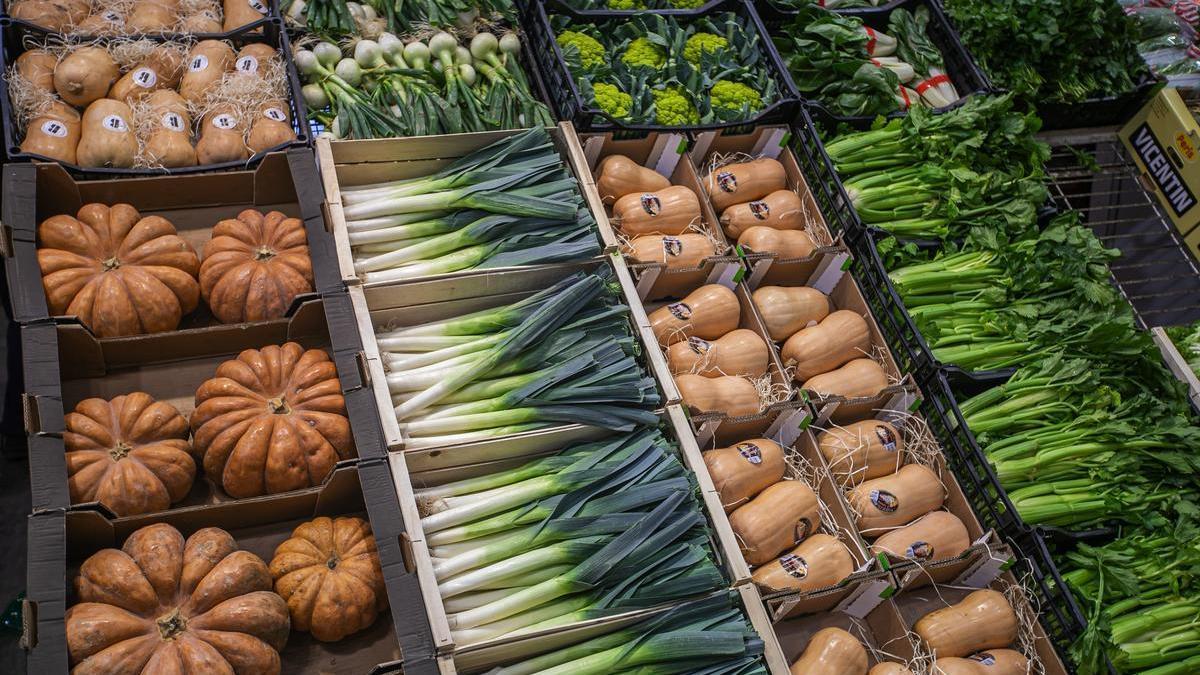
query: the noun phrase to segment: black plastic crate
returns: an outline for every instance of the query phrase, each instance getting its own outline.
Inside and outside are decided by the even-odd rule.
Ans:
[[[170,31],[156,33],[142,34],[131,33],[105,37],[119,37],[123,39],[136,39],[140,37],[158,37],[162,36],[185,37],[192,37],[200,40],[207,39],[222,39],[233,35],[255,30],[280,18],[278,0],[260,0],[267,8],[267,13],[255,21],[228,31],[187,33]],[[27,20],[12,18],[8,11],[8,7],[12,4],[12,0],[5,0],[0,8],[0,18],[6,19],[17,25],[27,29],[43,32],[50,32],[48,28]],[[224,10],[222,6],[222,20]]]
[[[5,153],[8,161],[47,161],[59,163],[75,174],[99,179],[126,176],[179,175],[250,168],[258,164],[268,153],[294,147],[307,147],[311,145],[311,136],[297,72],[291,56],[290,41],[279,19],[270,19],[262,24],[262,33],[255,33],[253,24],[219,38],[231,42],[236,49],[252,43],[266,43],[278,51],[285,66],[292,126],[298,138],[254,155],[246,160],[188,167],[151,169],[147,168],[120,168],[86,167],[64,163],[37,154],[21,152],[20,145],[22,139],[18,134],[13,107],[9,95],[7,79],[0,80],[0,113],[2,117]],[[40,29],[18,24],[9,19],[0,19],[0,70],[6,72],[11,63],[31,45],[51,40],[59,40],[69,43],[89,44],[96,41],[86,38],[64,37]],[[181,36],[162,35],[145,37],[151,40],[165,42]],[[104,43],[112,40],[106,37],[98,42]]]
[[[860,7],[838,8],[833,10],[840,14],[854,16],[864,16],[888,11],[903,4],[907,0],[885,0],[875,7]],[[753,0],[761,15],[771,11],[787,11],[787,8],[780,7],[774,0]],[[821,0],[807,0],[817,5]]]
[[[920,6],[929,7],[930,17],[927,33],[930,40],[942,54],[946,71],[961,98],[957,102],[935,109],[939,111],[950,110],[961,106],[970,94],[990,91],[990,84],[963,45],[958,35],[939,4],[931,0],[898,0],[880,8],[862,9],[855,12],[838,10],[837,14],[852,14],[861,19],[866,26],[878,30],[886,30],[892,11],[903,8],[910,11]],[[846,116],[834,114],[820,100],[799,91],[780,54],[779,61],[783,65],[788,84],[794,96],[804,101],[815,120],[823,126],[831,127],[845,122],[863,128],[870,125],[878,116]],[[761,0],[757,3],[760,10],[763,24],[769,35],[777,33],[783,23],[796,16],[797,12],[775,9],[769,2]],[[904,116],[907,111],[896,111],[885,116],[889,118]],[[778,53],[772,40],[771,49]]]
[[[863,236],[866,229],[853,206],[826,150],[820,135],[821,131],[815,123],[807,105],[801,105],[792,124],[791,147],[803,172],[819,208],[833,236],[842,235],[848,243],[852,243]]]
[[[629,12],[606,16],[571,9],[552,0],[530,0],[523,8],[523,21],[527,39],[545,88],[551,95],[551,108],[559,120],[572,121],[578,132],[646,132],[669,130],[661,125],[617,121],[584,99],[558,45],[550,20],[551,13],[568,17],[573,24],[598,24],[627,21]],[[794,119],[800,101],[794,97],[778,53],[769,46],[769,39],[761,20],[748,0],[720,0],[706,5],[703,12],[687,12],[680,18],[684,20],[731,12],[738,15],[746,28],[759,36],[760,66],[766,69],[777,85],[778,99],[765,107],[757,115],[745,120],[704,124],[669,129],[691,131],[723,129],[748,130],[762,124],[788,124]]]
[[[548,10],[557,13],[572,13],[577,15],[601,19],[625,19],[632,16],[643,14],[659,14],[671,16],[688,16],[701,15],[709,12],[715,7],[721,4],[723,0],[708,0],[699,7],[691,9],[665,8],[654,8],[630,10],[598,9],[584,9],[574,6],[570,0],[543,0]]]

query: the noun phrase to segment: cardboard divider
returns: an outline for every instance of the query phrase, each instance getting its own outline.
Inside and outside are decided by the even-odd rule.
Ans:
[[[896,595],[893,602],[906,630],[911,630],[918,620],[927,614],[959,602],[976,590],[983,588],[989,588],[1005,593],[1011,603],[1015,597],[1014,608],[1019,619],[1023,617],[1035,617],[1033,623],[1022,623],[1019,629],[1026,631],[1034,646],[1033,653],[1024,653],[1027,658],[1039,660],[1041,668],[1031,663],[1032,672],[1048,675],[1066,675],[1067,671],[1047,638],[1040,622],[1036,621],[1037,610],[1031,606],[1024,590],[1011,572],[998,570],[990,579],[980,577],[971,585],[932,585],[916,590],[912,590]],[[920,644],[921,651],[928,653],[926,648]],[[1017,646],[1010,647],[1019,650]]]
[[[82,205],[98,202],[109,205],[127,202],[144,216],[155,215],[168,219],[199,256],[219,220],[235,218],[243,210],[253,208],[265,213],[275,210],[304,221],[314,278],[314,293],[340,290],[333,239],[321,225],[319,177],[306,148],[268,154],[255,169],[222,173],[99,180],[78,180],[60,165],[51,163],[5,165],[3,172],[3,238],[12,245],[0,248],[4,256],[14,320],[23,323],[47,319],[78,322],[74,317],[50,315],[43,288],[41,270],[37,257],[37,229],[40,223],[54,215],[75,215]],[[204,328],[223,327],[232,333],[245,328],[245,324],[220,325],[202,300],[196,310],[182,319],[179,328],[166,335]]]
[[[669,259],[676,254],[664,247],[663,259],[641,260],[633,257],[625,241],[635,239],[636,235],[623,232],[619,224],[612,221],[612,204],[605,204],[606,214],[613,229],[622,254],[634,265],[653,265],[657,268],[652,278],[645,273],[639,274],[639,284],[650,284],[642,296],[654,299],[673,296],[681,288],[695,288],[708,278],[713,267],[732,259],[736,264],[736,257],[702,188],[694,166],[685,157],[687,138],[681,133],[651,132],[640,138],[617,138],[610,133],[585,134],[580,137],[584,156],[594,182],[599,178],[598,167],[605,158],[615,155],[624,155],[637,164],[655,171],[669,180],[672,186],[684,186],[696,194],[701,210],[700,222],[694,224],[694,228],[714,242],[715,255],[706,257],[698,266],[680,266]]]
[[[250,551],[269,563],[277,546],[289,537],[296,526],[316,517],[350,515],[364,517],[369,505],[365,499],[366,485],[386,482],[387,469],[381,460],[374,460],[352,470],[320,492],[304,491],[217,507],[157,514],[152,522],[164,522],[180,530],[185,537],[205,527],[219,527],[233,535],[240,549]],[[62,610],[78,601],[72,583],[82,562],[100,549],[119,548],[129,536],[148,523],[125,518],[115,521],[97,520],[87,511],[53,511],[35,516],[39,526],[30,531],[47,540],[35,550],[54,553],[59,569],[49,560],[35,570],[34,557],[30,557],[31,601],[36,604],[37,626],[30,663],[44,664],[52,672],[66,672],[68,659]],[[397,626],[396,621],[411,611],[406,598],[392,596],[389,584],[389,611],[385,610],[369,628],[333,643],[321,642],[293,629],[281,654],[283,673],[363,672],[372,674],[397,671],[404,641],[398,640],[397,633],[419,630],[420,626]]]
[[[913,646],[907,635],[903,620],[892,601],[883,598],[879,603],[863,614],[851,614],[843,611],[807,612],[803,605],[798,605],[793,614],[774,620],[772,625],[774,637],[786,662],[791,665],[800,659],[813,636],[824,628],[839,628],[850,633],[862,643],[867,653],[868,665],[872,667],[882,662],[892,661],[900,663],[909,663],[915,656]]]
[[[688,157],[701,179],[701,185],[703,190],[703,179],[715,159],[743,155],[753,158],[768,157],[777,159],[784,167],[787,177],[788,189],[795,191],[802,199],[809,234],[818,246],[832,246],[835,241],[813,197],[812,192],[793,152],[788,145],[792,132],[787,126],[758,126],[747,133],[735,133],[731,131],[710,131],[697,133]]]
[[[442,656],[453,655],[457,668],[472,671],[499,664],[519,654],[526,655],[529,648],[520,646],[536,641],[538,648],[571,643],[643,618],[659,608],[626,611],[613,616],[573,623],[517,636],[495,638],[467,645],[456,645],[434,572],[431,554],[426,544],[415,489],[512,469],[533,460],[586,441],[613,439],[623,435],[613,431],[560,444],[561,435],[550,429],[532,442],[470,449],[472,461],[466,463],[457,450],[421,449],[392,454],[389,458],[399,506],[409,538],[406,543],[407,559],[415,570],[437,653]],[[713,489],[705,490],[703,481],[699,491],[700,505],[708,521],[710,548],[730,587],[741,586],[748,582],[749,573],[732,541],[732,531]],[[676,445],[683,466],[698,476],[707,475],[698,452],[687,444],[677,425],[677,412],[663,411],[661,428],[666,439]]]
[[[426,176],[441,169],[455,160],[497,141],[522,133],[523,129],[417,137],[332,142],[324,137],[317,140],[316,153],[324,189],[327,226],[336,246],[336,263],[341,282],[347,286],[361,284],[370,287],[419,284],[429,280],[453,279],[467,281],[476,277],[542,267],[538,265],[454,272],[398,282],[364,282],[355,270],[344,210],[342,190],[348,187]],[[567,169],[578,181],[581,194],[597,223],[597,237],[603,250],[615,250],[616,242],[586,166],[580,156],[574,131],[568,121],[546,128]]]
[[[327,321],[327,316],[347,315],[349,298],[344,294],[302,302],[291,318],[252,326],[239,332],[222,327],[185,332],[100,341],[78,324],[32,323],[21,328],[25,378],[26,429],[29,436],[33,511],[49,509],[92,509],[97,518],[113,518],[100,504],[71,504],[63,438],[64,414],[73,410],[80,401],[97,396],[107,399],[141,390],[175,407],[186,419],[193,412],[195,391],[203,382],[213,377],[218,366],[244,350],[294,341],[307,348],[322,348],[333,358],[339,349],[358,350],[360,342],[356,329],[343,320]],[[384,451],[376,408],[365,395],[359,374],[339,364],[338,373],[346,400],[347,413],[357,453],[339,463],[341,470],[352,470],[357,457],[382,456]],[[198,466],[196,479],[187,497],[168,511],[199,509],[238,502],[223,492]],[[135,517],[149,521],[163,514],[153,513]]]
[[[382,426],[384,443],[389,450],[406,450],[406,439],[395,417],[387,382],[387,370],[376,341],[377,331],[386,326],[398,327],[430,322],[511,303],[533,294],[576,272],[591,272],[608,265],[600,260],[527,269],[522,271],[500,272],[467,278],[430,280],[415,287],[406,286],[350,287],[349,292],[362,341],[368,378]],[[640,340],[648,375],[658,371],[652,361],[658,355],[647,348],[647,336],[636,318],[640,307],[630,306],[629,318],[633,334]],[[478,445],[487,446],[520,443],[528,434],[516,434],[475,443],[444,445],[458,452]],[[569,424],[553,427],[563,443],[590,432],[583,425]],[[670,403],[678,399],[659,379],[663,402]],[[622,281],[619,269],[616,278],[624,292],[628,279]],[[533,435],[540,435],[547,430],[539,430]]]

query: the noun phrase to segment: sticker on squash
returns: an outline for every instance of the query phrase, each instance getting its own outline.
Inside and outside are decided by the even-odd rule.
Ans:
[[[238,72],[247,73],[255,73],[258,69],[258,61],[253,55],[246,55],[237,59],[235,63],[235,68]]]
[[[905,550],[905,557],[908,558],[922,560],[927,560],[932,558],[934,554],[934,547],[930,543],[922,541],[915,541]]]
[[[753,216],[759,220],[767,220],[770,215],[770,208],[766,201],[762,200],[750,202],[748,206]]]
[[[59,138],[63,138],[67,136],[68,131],[66,125],[60,121],[52,120],[47,120],[41,124],[41,132],[46,135]]]
[[[138,86],[145,88],[151,88],[157,83],[157,75],[152,69],[145,67],[140,67],[131,72],[131,80]]]
[[[663,237],[662,243],[664,252],[664,254],[671,257],[675,257],[681,254],[682,250],[682,243],[680,239],[673,237]]]
[[[889,428],[879,425],[873,429],[884,450],[888,452],[896,452],[897,446],[896,437]]]
[[[279,122],[287,122],[287,115],[280,109],[275,107],[271,107],[263,110],[263,116],[269,119]]]
[[[194,56],[189,63],[189,70],[192,72],[197,72],[205,70],[210,62],[204,54]]]
[[[982,665],[989,666],[995,665],[996,661],[994,656],[989,653],[982,652],[966,657],[970,660],[978,662]]]
[[[760,448],[756,444],[743,442],[736,445],[739,454],[751,464],[756,465],[761,464],[763,460]]]
[[[687,339],[687,345],[693,352],[699,355],[707,354],[711,348],[711,343],[704,339],[692,336]]]
[[[268,11],[268,7],[266,3],[261,0],[247,0],[249,6],[260,14],[266,15]]]
[[[229,130],[234,129],[237,125],[237,120],[233,115],[227,114],[218,114],[212,120],[212,126],[218,129],[225,130]]]
[[[806,561],[802,557],[792,554],[786,554],[779,559],[779,563],[785,572],[796,579],[803,579],[807,577],[809,567]]]
[[[716,181],[719,188],[723,191],[729,193],[734,193],[737,189],[737,178],[732,172],[726,171],[722,171],[717,174]]]
[[[102,127],[111,132],[118,133],[124,133],[128,130],[128,126],[125,120],[120,115],[107,115],[102,122]]]
[[[162,117],[160,121],[164,128],[173,131],[180,132],[184,131],[184,125],[182,116],[174,112],[167,112]]]
[[[692,314],[692,309],[685,303],[679,302],[668,305],[668,311],[676,318],[683,321],[689,320]]]
[[[798,543],[807,538],[812,528],[812,522],[807,518],[802,518],[796,524],[794,532],[794,543]]]
[[[656,195],[647,193],[642,195],[640,199],[641,206],[646,213],[651,216],[657,216],[661,211],[661,200]]]
[[[887,513],[892,513],[896,511],[899,505],[897,497],[891,493],[883,490],[872,490],[870,494],[870,501],[878,510]]]
[[[107,22],[112,23],[119,23],[123,21],[123,18],[121,14],[113,10],[109,10],[101,14],[101,18]]]

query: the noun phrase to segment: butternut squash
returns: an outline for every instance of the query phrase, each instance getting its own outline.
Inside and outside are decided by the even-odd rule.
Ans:
[[[636,237],[623,246],[624,252],[633,260],[646,263],[658,262],[665,263],[668,269],[687,269],[699,267],[703,260],[716,254],[715,248],[711,240],[706,235],[695,233],[686,233],[677,235],[644,235]]]
[[[99,99],[89,105],[83,116],[80,137],[76,152],[77,165],[84,167],[96,167],[129,168],[133,166],[138,149],[136,137],[131,125],[132,111],[124,102],[109,99]]]
[[[148,34],[168,32],[178,20],[178,4],[167,0],[137,0],[132,5],[125,22],[126,27],[131,33],[142,34]]]
[[[250,156],[244,140],[245,132],[245,121],[232,105],[220,105],[215,107],[206,114],[200,126],[200,135],[196,145],[198,163],[203,165],[245,160]]]
[[[934,511],[921,517],[907,526],[888,532],[877,539],[871,547],[873,555],[884,554],[894,559],[907,559],[921,561],[943,560],[956,557],[968,549],[971,543],[966,527],[958,517],[946,511]]]
[[[866,651],[858,639],[845,630],[833,626],[818,631],[810,640],[799,660],[793,663],[790,668],[791,675],[868,675],[868,660]]]
[[[262,19],[267,15],[269,8],[265,0],[223,0],[223,7],[224,20],[222,30],[228,32]]]
[[[701,216],[699,200],[692,190],[684,186],[670,186],[656,192],[631,193],[619,198],[613,206],[613,221],[623,233],[629,236],[652,234],[677,235],[684,233],[694,223],[699,223]]]
[[[76,33],[83,35],[93,35],[97,36],[121,34],[126,32],[126,21],[125,16],[122,12],[110,7],[101,12],[93,13],[76,26]]]
[[[786,286],[763,286],[753,292],[752,298],[772,340],[784,341],[800,330],[811,325],[816,325],[830,314],[830,299],[823,293],[814,288],[803,286],[790,287]]]
[[[72,22],[69,13],[64,5],[54,2],[48,2],[44,0],[16,0],[8,5],[8,13],[13,18],[28,22],[55,32],[59,32],[70,26]]]
[[[749,502],[735,510],[729,517],[730,523],[739,541],[740,548],[747,563],[754,566],[770,562],[787,549],[796,545],[815,532],[820,526],[819,502],[813,490],[803,482],[794,480],[783,480],[766,488]]]
[[[1016,640],[1018,629],[1017,615],[1003,593],[987,588],[971,593],[958,603],[929,613],[916,622],[914,630],[933,654],[939,661],[948,657],[962,657],[986,650],[1007,648]]]
[[[854,359],[862,358],[868,354],[871,346],[870,332],[866,321],[862,316],[851,310],[838,310],[829,314],[816,325],[798,331],[787,339],[781,350],[781,356],[785,366],[795,366],[795,380],[802,382],[814,376],[828,372]]]
[[[740,417],[758,414],[763,408],[757,387],[747,378],[736,376],[707,377],[691,374],[682,374],[675,377],[683,403],[701,412],[720,413],[730,417]]]
[[[718,168],[703,177],[702,183],[707,192],[714,207],[719,212],[723,212],[732,205],[761,199],[774,192],[787,188],[787,177],[785,169],[779,161],[769,158],[761,158],[750,161],[729,164]]]
[[[802,230],[805,225],[803,202],[796,192],[786,189],[775,191],[760,199],[729,206],[720,214],[720,222],[726,234],[730,237],[737,238],[750,227],[763,226],[782,231]]]
[[[260,43],[251,43],[242,47],[237,53],[233,67],[234,73],[261,76],[262,71],[272,62],[278,58],[278,52],[268,44]]]
[[[120,78],[109,91],[108,98],[123,101],[130,105],[153,92],[161,89],[172,90],[178,85],[183,70],[183,58],[181,52],[166,45],[160,45],[153,50],[133,69]]]
[[[654,334],[661,346],[667,346],[694,336],[709,340],[714,340],[737,328],[740,320],[740,304],[735,293],[728,288],[719,284],[708,284],[700,287],[678,302],[668,304],[653,311],[648,317]]]
[[[897,663],[891,662],[882,662],[872,668],[867,675],[915,675],[910,669]]]
[[[81,133],[81,119],[78,112],[60,101],[55,100],[51,102],[45,110],[32,118],[28,124],[25,134],[20,146],[21,152],[35,154],[65,163],[75,164],[77,160],[76,152]]]
[[[905,463],[904,439],[891,424],[882,420],[868,419],[823,431],[817,436],[818,448],[835,478],[842,482],[848,479],[858,482],[894,473]]]
[[[273,100],[264,103],[260,106],[256,115],[252,117],[250,133],[247,140],[247,145],[252,153],[264,152],[295,140],[296,134],[292,127],[287,102],[279,100]]]
[[[15,62],[17,73],[32,86],[44,94],[55,94],[54,73],[58,58],[45,49],[34,49],[25,52],[18,56]]]
[[[813,254],[817,246],[806,230],[778,230],[763,226],[754,226],[744,230],[736,240],[744,253],[773,253],[780,259],[787,260],[807,258]]]
[[[234,50],[225,42],[217,40],[205,40],[196,44],[189,53],[185,63],[185,70],[179,86],[179,92],[183,98],[191,104],[197,106],[203,103],[207,92],[220,81],[225,72],[231,69],[234,61]]]
[[[783,448],[770,439],[754,438],[723,448],[708,451],[703,454],[705,465],[720,496],[723,507],[727,513],[744,504],[766,488],[782,480],[786,470]]]
[[[222,22],[214,13],[206,11],[201,11],[183,18],[180,27],[182,31],[193,34],[205,34],[218,33],[222,32]]]
[[[866,481],[847,492],[846,499],[854,513],[859,532],[865,536],[876,536],[885,534],[889,530],[901,527],[924,515],[941,507],[945,497],[945,491],[937,474],[929,467],[919,464],[907,464],[894,474]]]
[[[171,168],[196,165],[198,161],[195,149],[191,141],[191,121],[186,104],[175,90],[161,89],[152,93],[147,99],[147,112],[152,126],[145,143],[144,152],[149,162]]]
[[[597,167],[596,187],[604,204],[612,204],[622,197],[635,193],[651,193],[663,190],[672,185],[668,179],[652,169],[640,165],[624,155],[616,154],[602,158]]]
[[[66,103],[78,107],[84,107],[104,97],[120,74],[117,65],[105,49],[89,46],[85,46],[70,51],[56,66],[53,77],[55,90]]]
[[[836,585],[854,572],[854,562],[847,547],[835,537],[822,533],[815,533],[790,552],[771,562],[756,569],[752,576],[754,583],[768,592],[790,591],[799,592],[808,592]]]
[[[673,374],[691,373],[708,377],[727,375],[737,375],[751,377],[760,377],[766,373],[769,361],[769,348],[764,340],[755,332],[747,329],[736,329],[713,341],[695,337],[670,345],[666,351],[668,366]]]
[[[881,366],[871,359],[861,358],[852,361],[837,369],[815,376],[804,381],[800,388],[816,393],[819,397],[840,396],[848,399],[873,397],[883,391],[888,385],[887,375]]]
[[[1026,675],[1029,671],[1029,660],[1019,652],[1009,649],[994,649],[984,652],[977,653],[966,658],[954,657],[938,658],[934,663],[934,675]]]

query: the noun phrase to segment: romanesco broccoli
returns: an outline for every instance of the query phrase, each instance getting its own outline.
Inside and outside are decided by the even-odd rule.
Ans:
[[[639,37],[630,42],[621,58],[624,63],[630,67],[645,66],[658,69],[666,62],[666,54],[663,48],[655,44],[645,37]]]
[[[560,48],[565,49],[569,46],[573,46],[578,50],[581,65],[585,68],[591,68],[603,64],[605,60],[605,47],[594,38],[583,33],[568,30],[561,33],[556,37]]]
[[[711,33],[702,32],[691,35],[684,44],[684,58],[690,63],[699,65],[702,52],[715,52],[724,49],[728,46],[728,42],[724,37]]]
[[[608,0],[607,5],[610,10],[634,10],[645,9],[646,7],[644,0]]]
[[[720,80],[714,84],[710,91],[711,104],[714,109],[720,109],[730,111],[741,111],[744,105],[748,105],[748,111],[753,112],[759,110],[762,106],[762,99],[760,93],[754,89],[742,83],[725,80]]]
[[[607,83],[595,83],[593,89],[595,100],[600,109],[616,119],[622,119],[628,117],[631,111],[632,103],[632,97],[615,86]]]
[[[690,126],[698,124],[700,120],[698,111],[688,98],[683,88],[678,85],[672,85],[664,89],[653,91],[656,114],[655,120],[657,124],[670,127]]]
[[[695,9],[704,5],[707,0],[669,0],[669,4],[672,8],[681,9]]]

